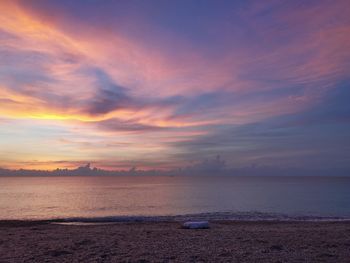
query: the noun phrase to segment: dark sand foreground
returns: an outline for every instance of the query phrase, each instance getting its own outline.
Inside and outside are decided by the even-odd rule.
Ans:
[[[30,222],[10,222],[0,221],[0,262],[350,262],[350,222],[323,223],[307,222],[284,223],[262,222],[211,222],[211,229],[205,230],[186,230],[180,228],[180,223],[169,222],[147,223],[115,223],[108,225],[55,225],[46,223]]]

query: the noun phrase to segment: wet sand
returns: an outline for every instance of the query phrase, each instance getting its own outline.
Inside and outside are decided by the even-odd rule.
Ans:
[[[192,230],[182,229],[180,223],[172,222],[116,223],[105,225],[64,225],[50,224],[46,222],[28,222],[0,221],[0,262],[350,262],[350,222],[210,222],[211,228],[206,230]]]

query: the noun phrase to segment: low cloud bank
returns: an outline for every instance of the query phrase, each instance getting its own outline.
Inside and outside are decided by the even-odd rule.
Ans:
[[[249,167],[233,168],[227,167],[226,161],[221,158],[219,154],[215,158],[203,160],[182,168],[167,170],[159,170],[155,169],[151,170],[139,170],[136,166],[132,167],[128,170],[107,170],[91,167],[90,163],[87,164],[74,169],[56,169],[51,171],[45,170],[33,170],[25,169],[13,170],[0,168],[0,176],[350,176],[350,169],[336,168],[323,169],[311,168],[284,168],[268,166],[259,166],[253,165]]]

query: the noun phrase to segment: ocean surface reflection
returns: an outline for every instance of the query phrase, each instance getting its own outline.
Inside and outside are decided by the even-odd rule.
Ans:
[[[149,176],[146,177],[0,177],[0,219],[45,219],[75,217],[132,216],[153,216],[224,212],[249,212],[280,213],[294,216],[301,215],[350,217],[350,178],[340,177],[200,177],[175,177]]]

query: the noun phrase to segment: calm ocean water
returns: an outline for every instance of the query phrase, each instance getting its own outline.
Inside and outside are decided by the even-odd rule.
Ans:
[[[105,217],[116,218],[124,216],[140,217],[144,216],[149,217],[197,214],[206,213],[201,216],[250,219],[284,215],[292,217],[307,216],[334,217],[350,217],[350,177],[245,177],[166,177],[157,176],[153,177],[0,177],[0,219],[49,219],[78,217],[85,218]]]

